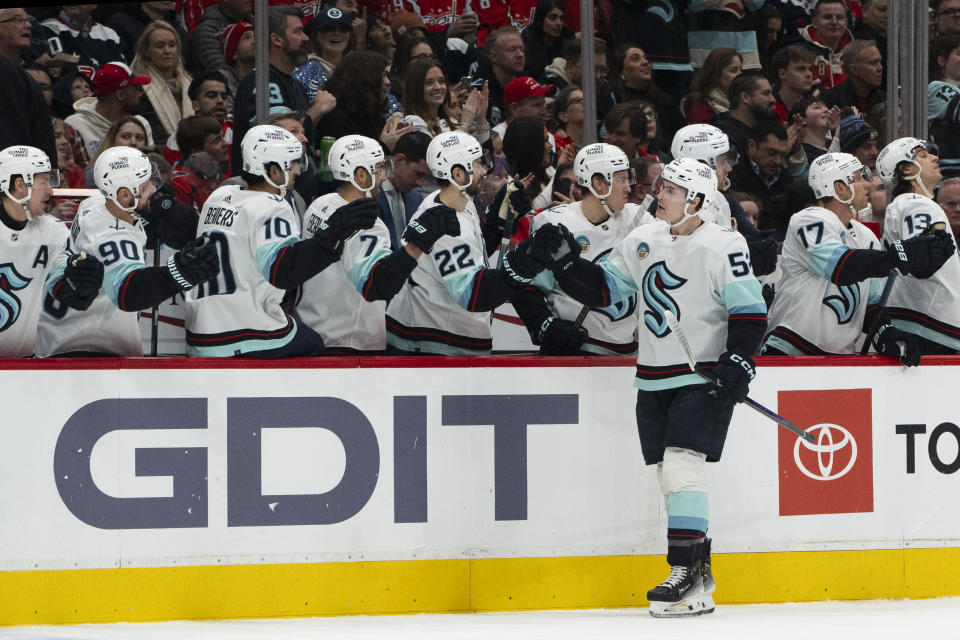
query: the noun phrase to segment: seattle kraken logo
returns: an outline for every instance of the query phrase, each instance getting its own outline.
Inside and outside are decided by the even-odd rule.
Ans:
[[[837,316],[840,325],[850,322],[860,303],[860,289],[858,284],[849,284],[838,287],[841,295],[834,295],[824,298],[823,303],[831,309]]]
[[[596,308],[592,310],[606,316],[611,320],[615,322],[632,317],[636,310],[638,299],[636,293],[622,300],[603,308]],[[612,247],[598,255],[593,261],[595,264],[599,262],[612,251]],[[589,248],[589,240],[582,236],[584,240],[580,243],[586,242]]]
[[[680,315],[677,303],[666,291],[680,288],[687,280],[672,273],[666,266],[664,262],[660,261],[651,266],[643,277],[642,290],[644,301],[650,310],[644,312],[644,321],[650,331],[658,337],[665,337],[670,331],[665,318],[665,312],[669,310],[679,319]]]
[[[12,263],[5,263],[0,266],[0,332],[4,331],[15,323],[20,313],[22,305],[20,299],[12,292],[24,289],[33,280],[19,274]]]

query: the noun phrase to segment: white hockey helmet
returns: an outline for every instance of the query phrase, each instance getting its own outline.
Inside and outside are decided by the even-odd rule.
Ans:
[[[683,218],[670,226],[674,227],[682,224],[689,218],[706,213],[719,195],[717,187],[717,178],[714,170],[700,161],[689,158],[679,158],[665,165],[657,186],[661,188],[666,181],[685,189],[686,193]],[[698,195],[701,199],[701,205],[696,211],[690,212],[690,206],[695,204]]]
[[[876,161],[877,172],[883,182],[890,187],[896,186],[900,180],[896,174],[896,170],[901,162],[908,162],[915,165],[919,171],[913,176],[906,176],[906,180],[917,180],[923,192],[929,197],[933,197],[921,178],[920,173],[921,168],[915,159],[917,151],[921,149],[932,151],[932,146],[926,140],[910,137],[904,137],[892,141],[881,150]]]
[[[671,147],[671,153],[674,159],[689,158],[707,163],[712,169],[716,170],[718,158],[725,156],[731,166],[735,165],[739,155],[734,147],[731,153],[731,147],[727,135],[717,127],[707,124],[694,124],[685,126],[678,130],[673,139]]]
[[[465,189],[471,185],[475,178],[473,168],[473,162],[480,158],[485,169],[489,169],[489,158],[482,148],[479,142],[472,136],[466,133],[458,131],[440,133],[430,141],[427,150],[427,161],[428,167],[435,178],[452,181],[452,171],[455,166],[461,166],[470,177],[470,181],[465,185],[458,185],[461,189]]]
[[[613,177],[614,173],[627,170],[631,186],[635,181],[626,155],[619,147],[606,143],[594,143],[582,148],[577,154],[574,161],[574,174],[580,187],[585,187],[595,196],[599,198],[604,209],[610,216],[615,214],[607,205],[606,198],[612,193]],[[592,177],[599,173],[609,188],[605,194],[598,193],[593,189]]]
[[[94,177],[96,185],[103,196],[125,211],[132,213],[137,209],[142,193],[141,188],[154,176],[154,165],[143,153],[133,147],[117,146],[102,151],[97,158],[94,167]],[[128,207],[121,205],[117,198],[120,188],[126,188],[133,194],[134,201],[132,205]]]
[[[849,200],[843,200],[836,195],[835,184],[838,180],[847,185],[852,191],[857,172],[861,171],[865,180],[869,181],[873,178],[868,168],[863,165],[855,156],[847,153],[827,153],[815,159],[811,165],[808,177],[808,184],[813,191],[817,199],[834,198],[849,206],[853,199],[852,192]]]
[[[6,148],[0,151],[0,189],[5,195],[24,207],[28,220],[32,220],[33,216],[29,210],[27,203],[31,197],[36,174],[49,173],[51,187],[59,187],[59,173],[52,171],[51,163],[47,155],[41,150],[31,146],[17,145]],[[27,188],[27,195],[19,200],[12,195],[13,180],[16,175],[22,177]]]
[[[261,176],[272,186],[281,191],[281,197],[285,196],[289,174],[295,163],[299,164],[303,156],[303,147],[299,140],[286,130],[274,125],[257,125],[247,131],[241,143],[243,171],[256,176]],[[282,185],[274,184],[270,178],[267,167],[268,163],[276,163],[284,173],[284,181]]]
[[[348,182],[369,197],[370,192],[376,184],[377,177],[381,174],[386,174],[385,178],[389,177],[389,162],[385,157],[383,149],[377,141],[361,135],[350,135],[341,137],[334,142],[328,154],[328,163],[334,178],[340,181]],[[368,187],[364,187],[357,183],[355,174],[358,168],[364,168],[370,176],[371,182]]]

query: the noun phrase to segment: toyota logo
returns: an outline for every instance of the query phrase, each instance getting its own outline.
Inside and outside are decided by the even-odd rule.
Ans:
[[[803,474],[812,479],[823,481],[838,479],[847,474],[855,464],[857,456],[857,445],[851,433],[846,429],[838,425],[828,423],[824,423],[810,427],[806,431],[813,434],[817,434],[817,441],[814,445],[799,437],[794,448],[794,457],[797,467]],[[801,459],[801,445],[805,448],[816,453],[819,473],[814,473],[807,469]],[[848,446],[851,448],[849,462],[840,470],[834,471],[835,453],[842,450]]]

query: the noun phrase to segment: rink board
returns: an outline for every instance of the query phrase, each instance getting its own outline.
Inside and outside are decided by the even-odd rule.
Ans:
[[[645,606],[645,591],[665,576],[665,518],[653,470],[642,465],[635,425],[632,360],[621,358],[562,359],[500,357],[468,359],[317,359],[263,363],[211,360],[2,361],[5,455],[0,496],[0,624],[24,624],[592,607]],[[750,395],[818,436],[815,448],[796,447],[796,438],[743,406],[736,410],[721,464],[708,466],[718,603],[738,603],[960,595],[960,509],[956,509],[956,473],[960,466],[960,409],[951,390],[960,388],[960,359],[932,358],[920,369],[905,370],[882,358],[818,359],[765,358]]]

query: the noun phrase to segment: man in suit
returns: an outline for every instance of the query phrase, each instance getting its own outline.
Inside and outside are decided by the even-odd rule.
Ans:
[[[431,137],[423,132],[409,132],[399,138],[392,154],[393,169],[391,177],[382,183],[377,199],[380,209],[379,216],[390,232],[391,248],[396,249],[401,246],[399,240],[410,219],[424,198],[419,191],[429,173],[426,160],[426,153]]]

